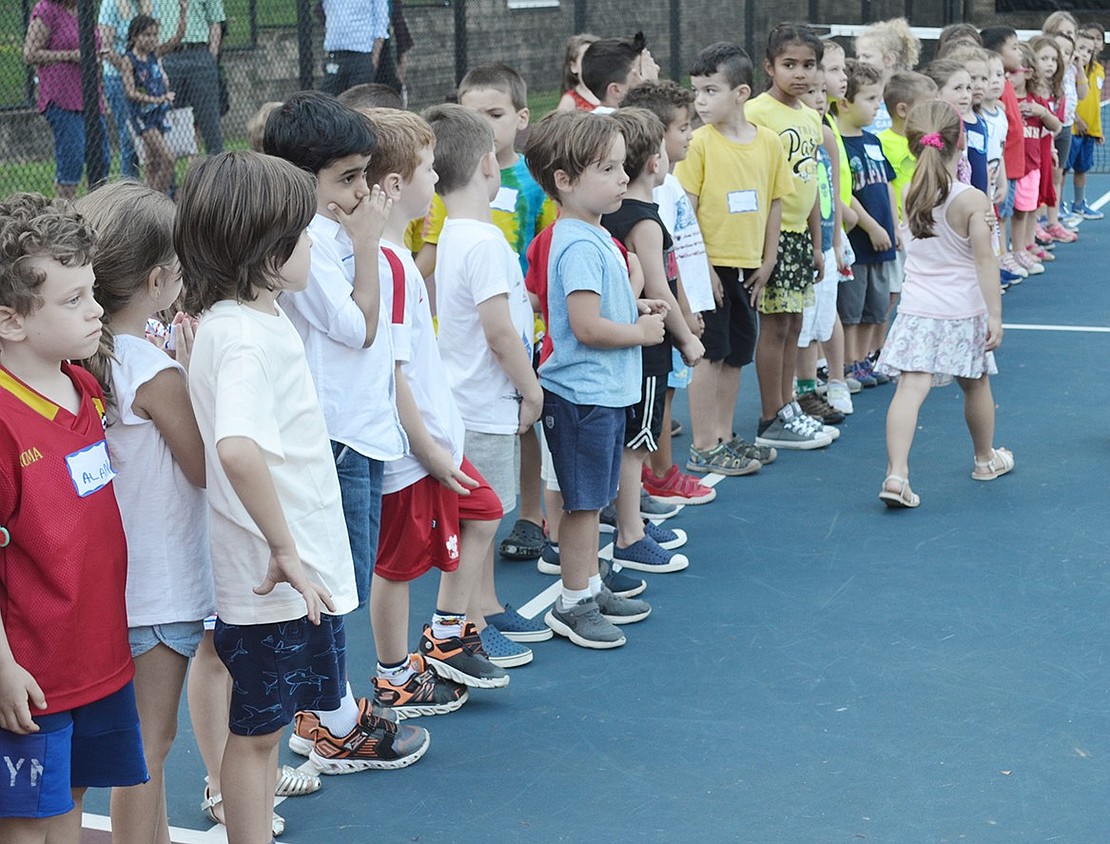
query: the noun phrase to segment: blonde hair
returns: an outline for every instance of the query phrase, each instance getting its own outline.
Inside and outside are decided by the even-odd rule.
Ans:
[[[253,152],[263,153],[263,139],[267,120],[272,113],[283,105],[279,101],[269,101],[262,104],[259,108],[248,120],[245,128],[249,147]]]
[[[1077,35],[1079,30],[1079,24],[1077,19],[1069,12],[1062,10],[1058,10],[1047,16],[1042,25],[1042,32],[1047,35],[1061,34],[1064,24],[1071,24],[1072,29]]]
[[[934,210],[945,202],[950,192],[952,177],[949,171],[949,164],[960,152],[960,140],[963,129],[962,119],[953,106],[942,100],[935,99],[919,103],[910,110],[906,120],[905,130],[910,149],[916,158],[916,167],[904,200],[904,216],[914,238],[922,239],[935,236]]]
[[[921,42],[912,32],[906,19],[901,17],[875,23],[857,36],[856,43],[862,40],[871,40],[877,45],[884,59],[893,58],[892,70],[912,70],[917,63],[921,49]]]
[[[574,90],[581,80],[571,69],[571,65],[577,57],[579,50],[599,40],[599,36],[588,33],[579,33],[569,37],[566,41],[562,80],[562,91]]]

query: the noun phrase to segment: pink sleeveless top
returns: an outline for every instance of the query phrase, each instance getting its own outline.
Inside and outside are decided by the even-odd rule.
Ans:
[[[935,237],[922,239],[915,238],[903,223],[903,240],[906,250],[905,279],[898,307],[899,313],[936,319],[963,319],[986,314],[986,305],[980,289],[970,240],[955,233],[947,222],[946,214],[950,204],[965,190],[973,188],[969,185],[953,181],[947,200],[933,211]]]

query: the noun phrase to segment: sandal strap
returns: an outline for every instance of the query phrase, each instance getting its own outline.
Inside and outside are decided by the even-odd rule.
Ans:
[[[291,766],[285,765],[281,769],[275,790],[276,795],[290,797],[307,795],[320,789],[320,781],[317,776],[303,772]]]

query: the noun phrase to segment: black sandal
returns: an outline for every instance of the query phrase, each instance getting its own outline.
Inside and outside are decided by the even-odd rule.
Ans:
[[[500,543],[499,552],[501,557],[512,560],[533,560],[538,559],[542,551],[544,539],[544,533],[541,527],[526,519],[518,519],[509,535]]]

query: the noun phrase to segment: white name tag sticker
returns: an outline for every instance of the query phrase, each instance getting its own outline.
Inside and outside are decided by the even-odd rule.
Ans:
[[[1096,79],[1096,85],[1100,92],[1103,88],[1104,80],[1101,76]]]
[[[513,188],[502,186],[491,203],[491,209],[512,213],[516,211],[516,205],[519,191]]]
[[[727,197],[729,213],[745,213],[756,212],[758,209],[758,196],[756,190],[741,190],[728,193]]]
[[[65,460],[77,493],[81,497],[85,497],[105,487],[116,475],[110,461],[106,441],[102,440],[81,450],[66,456]]]
[[[982,134],[978,133],[968,132],[965,134],[967,139],[967,143],[969,147],[979,152],[985,152],[986,142]]]
[[[870,144],[866,144],[865,149],[867,154],[872,160],[879,161],[883,161],[885,157],[881,146]]]

